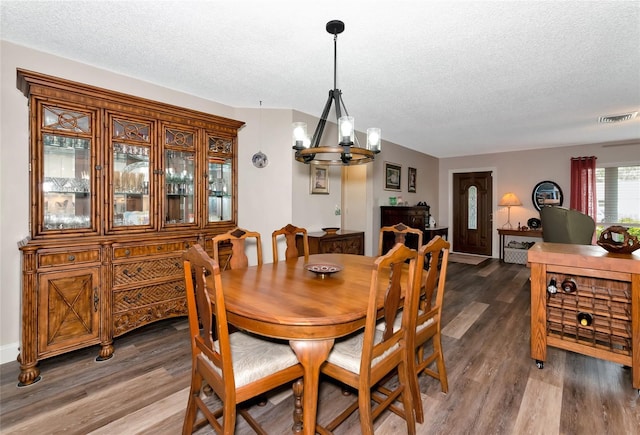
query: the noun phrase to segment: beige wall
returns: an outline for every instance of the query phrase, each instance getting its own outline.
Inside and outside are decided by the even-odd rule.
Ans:
[[[21,266],[17,242],[29,235],[28,142],[28,113],[27,100],[16,87],[16,68],[27,69],[91,85],[235,119],[246,122],[239,135],[238,169],[239,225],[260,232],[263,236],[263,256],[267,262],[272,258],[270,236],[272,231],[290,222],[313,231],[329,226],[340,226],[340,216],[335,216],[335,205],[341,205],[341,185],[340,168],[331,168],[330,195],[309,195],[309,167],[294,161],[291,146],[291,122],[306,120],[312,133],[317,121],[315,117],[290,110],[274,109],[259,109],[259,100],[253,108],[235,108],[151,84],[143,81],[1,41],[0,88],[1,92],[0,111],[0,363],[13,360],[17,357],[20,328]],[[366,221],[362,229],[366,230],[366,253],[372,253],[373,235],[377,236],[379,221],[378,203],[389,194],[381,188],[382,160],[388,160],[403,165],[403,169],[410,164],[418,169],[418,194],[411,196],[406,195],[406,178],[403,178],[403,194],[411,201],[437,201],[437,160],[384,141],[384,150],[374,165],[367,165],[367,180],[362,193],[366,198]],[[251,156],[260,150],[269,157],[268,167],[258,169],[252,165]],[[336,136],[335,125],[327,124],[326,141]],[[324,101],[320,101],[318,109],[322,108]]]
[[[507,220],[507,208],[496,206],[501,196],[510,191],[514,192],[522,202],[523,207],[511,207],[511,222],[515,227],[518,222],[525,226],[528,218],[540,216],[532,202],[532,190],[538,182],[546,180],[554,181],[560,185],[564,196],[563,206],[569,206],[570,190],[570,157],[597,156],[598,165],[617,164],[640,164],[640,140],[622,144],[595,144],[543,149],[439,159],[439,214],[437,219],[451,228],[452,222],[451,182],[453,172],[468,172],[476,170],[493,170],[493,196],[494,212],[493,229],[493,256],[498,257],[498,238],[497,231]]]

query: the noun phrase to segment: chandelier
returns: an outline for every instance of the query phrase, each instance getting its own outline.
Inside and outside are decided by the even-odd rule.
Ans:
[[[336,86],[337,66],[337,35],[344,31],[344,22],[337,20],[327,22],[326,28],[327,32],[334,35],[334,84],[333,89],[329,91],[329,95],[320,119],[311,139],[307,136],[307,125],[303,122],[293,122],[293,148],[295,152],[295,160],[307,164],[330,165],[355,165],[373,162],[375,155],[381,151],[381,130],[377,128],[367,128],[367,140],[366,147],[361,147],[355,134],[354,117],[349,115],[342,98],[342,91]],[[320,142],[332,103],[334,102],[338,128],[338,144],[334,146],[319,146]]]

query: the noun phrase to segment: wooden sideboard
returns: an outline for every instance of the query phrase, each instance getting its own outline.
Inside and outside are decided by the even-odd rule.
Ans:
[[[410,227],[423,231],[423,244],[430,240],[425,230],[429,222],[430,214],[430,206],[381,206],[381,227],[388,226],[392,226],[401,223]],[[392,234],[385,234],[383,244],[383,254],[393,247],[395,240]],[[409,235],[406,242],[407,246],[417,249],[417,236]]]
[[[342,253],[364,255],[364,232],[359,231],[339,230],[335,233],[317,232],[308,233],[308,238],[310,254],[335,253]],[[303,247],[302,236],[298,235],[296,238],[298,252],[303,255]]]
[[[541,369],[547,356],[547,345],[614,362],[632,368],[632,386],[640,390],[640,254],[613,254],[596,245],[574,245],[540,242],[528,250],[528,261],[531,267],[531,356]],[[558,290],[554,293],[547,290],[553,279]],[[588,318],[583,324],[579,319],[584,316]]]

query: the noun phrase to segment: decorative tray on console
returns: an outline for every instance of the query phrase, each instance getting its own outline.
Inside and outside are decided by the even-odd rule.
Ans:
[[[311,271],[320,277],[325,278],[336,272],[339,272],[343,269],[340,265],[328,263],[310,263],[305,266],[307,270]]]
[[[340,228],[338,227],[326,227],[321,229],[328,234],[336,234],[337,232]]]

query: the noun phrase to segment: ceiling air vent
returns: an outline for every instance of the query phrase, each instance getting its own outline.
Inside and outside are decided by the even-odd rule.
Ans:
[[[631,112],[629,113],[622,114],[618,115],[615,115],[603,116],[599,118],[599,122],[602,123],[616,123],[625,121],[633,119],[637,116],[638,112]]]

